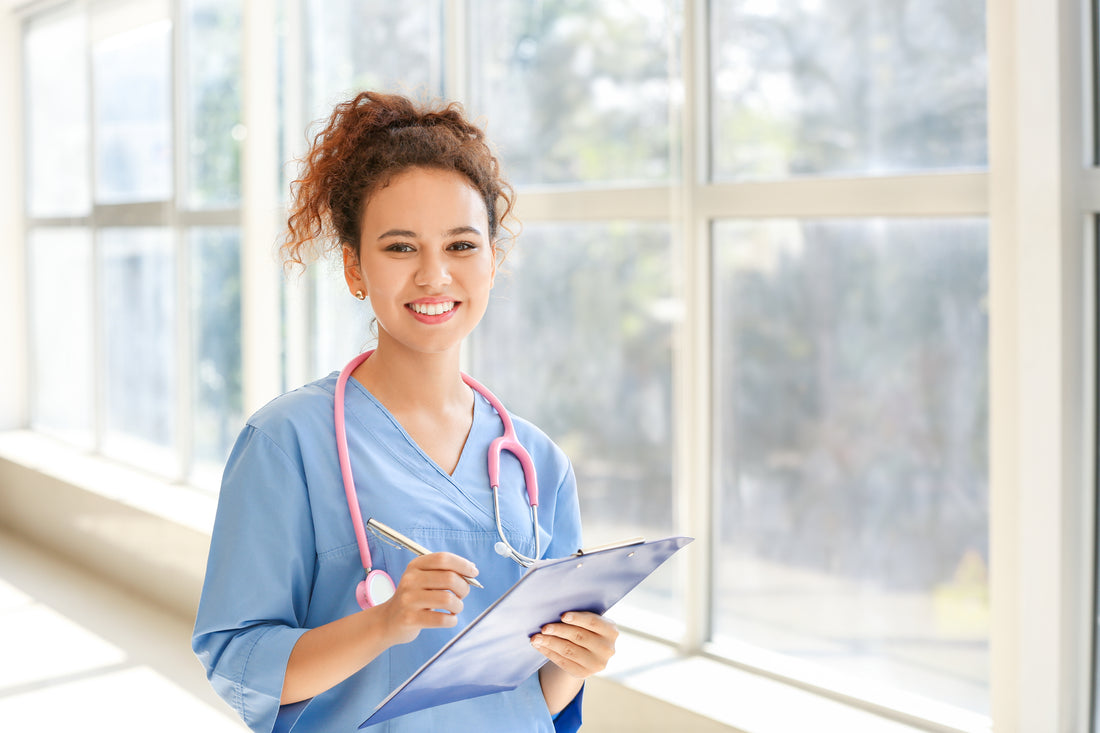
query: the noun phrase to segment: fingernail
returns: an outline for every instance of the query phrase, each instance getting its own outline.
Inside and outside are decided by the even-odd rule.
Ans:
[[[564,613],[561,620],[565,623],[572,623],[574,619],[573,613]]]
[[[540,648],[544,645],[544,641],[541,636],[535,635],[537,636],[532,637],[531,642],[535,648]]]

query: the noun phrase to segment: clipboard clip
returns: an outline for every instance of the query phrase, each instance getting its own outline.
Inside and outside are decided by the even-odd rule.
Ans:
[[[573,556],[580,557],[602,551],[610,550],[643,544],[645,543],[644,537],[636,537],[628,539],[587,548],[580,548]]]

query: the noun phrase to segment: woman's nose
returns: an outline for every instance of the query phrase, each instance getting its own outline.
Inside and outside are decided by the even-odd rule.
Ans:
[[[417,286],[437,289],[450,284],[451,279],[445,258],[438,254],[430,253],[425,253],[421,258],[416,281]]]

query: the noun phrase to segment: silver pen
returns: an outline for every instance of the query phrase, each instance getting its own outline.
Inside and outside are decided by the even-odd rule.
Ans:
[[[402,534],[370,517],[366,524],[368,528],[379,536],[397,546],[407,549],[420,556],[431,554],[430,551]],[[475,579],[465,576],[461,576],[471,586],[483,589],[485,588]]]

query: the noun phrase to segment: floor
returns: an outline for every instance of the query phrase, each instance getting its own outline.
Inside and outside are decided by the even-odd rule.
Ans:
[[[0,532],[0,727],[7,733],[47,733],[71,731],[124,733],[155,730],[159,733],[240,733],[247,730],[209,687],[202,669],[190,651],[190,621],[80,572],[77,567],[15,537]]]

